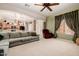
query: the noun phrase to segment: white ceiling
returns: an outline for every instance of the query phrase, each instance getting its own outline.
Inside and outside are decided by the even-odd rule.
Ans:
[[[36,6],[32,4],[32,6],[30,6],[30,10],[31,8],[34,9],[34,11],[39,12],[41,14],[46,15],[44,16],[55,15],[61,13],[63,13],[63,11],[67,11],[67,12],[71,10],[75,10],[75,9],[79,8],[79,4],[74,4],[64,3],[60,3],[60,5],[53,6],[49,7],[53,10],[52,12],[47,9],[48,8],[44,9],[41,13],[40,10],[44,7],[40,6]]]
[[[4,10],[0,10],[0,20],[4,20],[2,21],[6,20],[12,22],[10,21],[14,21],[18,20],[22,22],[22,21],[26,21],[29,22],[34,20],[34,18],[28,16],[20,13],[10,11]]]
[[[40,10],[44,7],[40,6],[37,6],[33,4],[29,3],[27,4],[30,6],[25,6],[25,3],[7,3],[9,4],[5,3],[7,4],[0,4],[0,9],[4,9],[16,11],[17,9],[17,11],[22,13],[22,12],[34,17],[43,18],[43,17],[51,15],[55,15],[53,16],[57,15],[68,12],[73,11],[77,9],[79,9],[79,3],[60,3],[60,5],[54,6],[49,7],[52,8],[53,11],[51,12],[47,9],[43,10],[45,11],[40,12]],[[39,16],[40,16],[41,17],[39,17]]]

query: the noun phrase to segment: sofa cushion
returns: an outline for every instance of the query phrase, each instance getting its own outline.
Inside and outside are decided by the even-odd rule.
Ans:
[[[33,33],[32,31],[31,36],[37,36],[37,35],[34,31]]]
[[[5,32],[1,32],[3,33],[0,33],[0,35],[4,36],[3,37],[3,39],[9,39],[9,34]]]
[[[28,32],[21,32],[20,35],[21,33],[21,37],[25,37],[30,36]]]
[[[33,38],[30,36],[29,37],[25,37],[15,38],[10,39],[9,42],[11,42],[21,40],[28,40]]]
[[[28,32],[29,34],[29,36],[37,36],[36,32]]]
[[[40,37],[38,36],[31,36],[32,39],[38,39]]]
[[[10,34],[9,32],[10,38],[19,38],[20,37],[20,33],[18,32],[11,32]]]

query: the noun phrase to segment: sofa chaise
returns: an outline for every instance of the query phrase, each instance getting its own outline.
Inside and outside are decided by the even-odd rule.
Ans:
[[[30,42],[37,41],[39,40],[39,36],[34,32],[6,32],[4,33],[0,33],[0,35],[3,35],[4,37],[4,39],[2,40],[8,39],[9,43],[9,48],[20,45],[25,44]]]

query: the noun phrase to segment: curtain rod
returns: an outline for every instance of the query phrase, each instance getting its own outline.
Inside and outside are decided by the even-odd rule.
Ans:
[[[66,14],[67,13],[62,13],[64,14],[56,15],[58,16]],[[79,11],[79,10],[73,10],[75,11]],[[70,12],[66,12],[69,13],[70,13]],[[70,11],[72,12],[74,11]]]

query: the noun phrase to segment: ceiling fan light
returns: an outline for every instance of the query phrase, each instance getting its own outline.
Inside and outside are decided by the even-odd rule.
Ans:
[[[58,3],[42,3],[42,5],[38,4],[34,4],[38,6],[43,6],[44,8],[40,11],[42,11],[46,8],[50,11],[51,11],[53,10],[49,7],[51,6],[55,6],[60,4]]]

